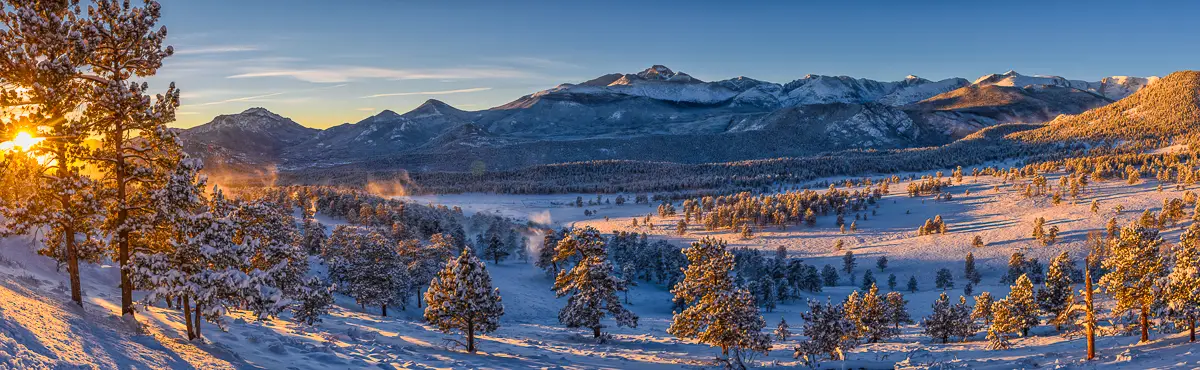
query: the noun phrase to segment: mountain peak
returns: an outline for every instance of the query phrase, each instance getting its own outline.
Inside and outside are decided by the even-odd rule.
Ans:
[[[656,64],[637,74],[637,76],[646,79],[654,79],[665,80],[673,77],[677,74],[669,68],[663,65],[658,65]]]
[[[262,107],[252,107],[242,112],[241,114],[269,115],[278,115]]]

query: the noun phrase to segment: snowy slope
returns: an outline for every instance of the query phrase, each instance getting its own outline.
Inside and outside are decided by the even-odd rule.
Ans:
[[[1056,76],[1026,76],[1011,70],[1003,74],[992,74],[983,76],[974,81],[973,86],[999,86],[1022,87],[1053,86],[1068,87],[1080,90],[1092,92],[1113,100],[1119,100],[1158,80],[1156,76],[1146,77],[1112,76],[1093,82],[1078,80],[1071,80]]]
[[[614,341],[598,345],[583,332],[558,325],[555,312],[564,304],[549,289],[552,280],[533,266],[512,260],[488,267],[507,307],[500,331],[480,337],[480,354],[471,355],[446,347],[445,336],[422,323],[414,306],[382,318],[376,308],[363,312],[347,297],[340,297],[333,313],[314,329],[300,327],[286,318],[261,322],[235,311],[228,333],[205,324],[206,341],[188,343],[180,338],[183,323],[178,311],[153,306],[137,316],[137,323],[116,317],[115,268],[105,265],[84,267],[85,308],[72,308],[61,285],[65,278],[48,259],[35,255],[28,238],[7,238],[0,245],[0,368],[263,368],[274,369],[445,368],[700,369],[718,350],[672,337],[664,332],[672,314],[667,290],[649,283],[633,287],[628,307],[641,317],[639,328],[610,328]],[[1026,199],[994,178],[968,179],[948,189],[957,196],[949,203],[894,194],[884,198],[875,216],[858,222],[859,232],[841,235],[828,218],[821,218],[817,226],[763,230],[755,240],[744,241],[727,232],[706,232],[694,229],[684,236],[669,234],[675,219],[654,217],[654,229],[637,229],[682,244],[707,235],[727,239],[734,245],[771,250],[780,244],[788,247],[791,255],[816,266],[840,264],[840,253],[830,248],[834,240],[844,239],[858,257],[860,269],[874,268],[874,258],[886,255],[892,263],[875,277],[885,282],[887,274],[918,277],[921,287],[917,293],[905,293],[913,317],[929,314],[931,302],[942,292],[931,287],[935,269],[951,268],[960,289],[962,256],[969,250],[976,255],[984,280],[975,290],[1006,295],[1007,285],[998,283],[1009,253],[1020,248],[1043,262],[1064,249],[1080,258],[1086,230],[1101,228],[1118,203],[1126,209],[1118,217],[1124,222],[1160,205],[1163,199],[1183,196],[1180,190],[1157,191],[1151,183],[1131,187],[1119,182],[1099,182],[1078,203],[1052,206],[1047,199]],[[934,344],[914,325],[907,325],[900,337],[852,349],[846,362],[825,362],[825,368],[939,368],[1167,369],[1200,367],[1200,354],[1183,334],[1152,333],[1152,342],[1139,345],[1133,336],[1105,336],[1098,339],[1099,360],[1082,363],[1083,343],[1078,337],[1060,337],[1048,326],[1035,327],[1032,337],[1016,339],[1013,350],[987,351],[982,331],[965,343]],[[414,200],[469,206],[468,212],[495,212],[542,222],[596,226],[604,231],[630,230],[629,218],[653,212],[654,206],[628,204],[587,207],[599,213],[585,217],[581,208],[563,206],[576,195],[460,195],[418,197]],[[1064,230],[1062,242],[1048,247],[1033,246],[1027,235],[1029,221],[1040,216]],[[756,368],[795,368],[799,364],[789,356],[795,339],[776,344],[769,356],[757,358]],[[763,314],[769,327],[786,317],[797,331],[804,304],[795,301]],[[943,215],[951,227],[948,235],[917,237],[912,230],[932,215]],[[807,298],[840,300],[855,288],[848,281]],[[988,246],[973,249],[969,244],[972,235],[982,235]],[[1094,215],[1087,208],[1092,199],[1102,202],[1102,214]],[[1172,242],[1178,238],[1179,228],[1170,228],[1164,236]]]

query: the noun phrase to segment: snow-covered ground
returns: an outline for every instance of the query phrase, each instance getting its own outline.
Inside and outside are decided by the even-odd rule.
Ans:
[[[423,323],[415,306],[382,318],[376,308],[363,312],[349,299],[341,296],[331,315],[315,328],[303,328],[285,317],[261,323],[236,311],[227,332],[206,323],[203,342],[184,341],[180,312],[155,306],[139,314],[134,321],[118,317],[117,268],[107,265],[84,266],[85,308],[69,305],[65,273],[56,271],[54,262],[33,253],[35,246],[29,237],[0,240],[0,368],[290,368],[299,369],[384,368],[529,368],[616,369],[700,368],[706,366],[720,350],[672,337],[665,332],[672,316],[669,292],[664,287],[646,283],[633,288],[628,308],[641,317],[637,328],[606,328],[615,339],[598,345],[585,330],[568,329],[557,323],[557,312],[565,303],[550,290],[552,280],[532,265],[513,260],[488,266],[507,310],[498,331],[481,337],[478,355],[447,347],[446,336]],[[1121,182],[1096,182],[1076,204],[1051,205],[1049,198],[1027,199],[1003,185],[996,192],[997,178],[967,176],[965,183],[948,188],[955,198],[945,202],[902,195],[905,184],[893,185],[873,216],[858,222],[858,231],[842,235],[833,225],[833,217],[820,217],[816,227],[796,226],[760,230],[751,241],[729,232],[703,232],[694,226],[686,236],[673,235],[676,219],[653,217],[655,229],[632,228],[630,218],[656,212],[654,206],[628,203],[573,207],[576,195],[494,195],[476,194],[412,197],[419,202],[462,206],[466,212],[492,212],[536,222],[644,232],[683,244],[707,235],[727,239],[732,245],[773,250],[780,244],[809,264],[840,266],[842,253],[832,248],[839,238],[858,256],[859,272],[875,268],[876,257],[888,256],[888,270],[873,272],[883,286],[889,273],[897,275],[900,286],[915,275],[921,291],[906,295],[914,319],[927,315],[934,299],[942,292],[933,288],[935,271],[945,266],[955,273],[953,296],[961,295],[963,258],[969,250],[975,255],[984,279],[974,292],[988,291],[1001,298],[1009,288],[999,282],[1010,254],[1019,249],[1045,264],[1062,250],[1068,250],[1077,261],[1083,258],[1087,230],[1102,229],[1117,205],[1122,205],[1121,224],[1137,217],[1145,209],[1157,209],[1165,199],[1183,196],[1171,188],[1158,193],[1153,181],[1131,187]],[[1001,369],[1024,368],[1105,368],[1156,369],[1200,367],[1200,351],[1181,334],[1153,333],[1151,343],[1138,344],[1136,336],[1109,336],[1098,338],[1099,360],[1083,363],[1084,343],[1080,337],[1063,338],[1046,326],[1035,328],[1033,337],[1016,339],[1012,350],[986,351],[983,331],[965,343],[935,344],[914,325],[908,325],[901,336],[878,344],[862,345],[850,352],[848,362],[824,362],[831,368],[955,367]],[[1039,216],[1062,229],[1061,242],[1045,248],[1029,239],[1032,220]],[[800,366],[790,355],[794,339],[775,345],[769,356],[756,358],[758,367],[781,368]],[[771,330],[782,316],[798,331],[805,304],[795,301],[763,314]],[[950,229],[946,235],[916,236],[915,229],[934,215],[942,215]],[[841,300],[854,289],[843,276],[843,284],[806,298]],[[1167,242],[1178,242],[1179,226],[1165,231]],[[981,235],[987,245],[979,249],[969,246],[973,236]],[[1089,210],[1092,199],[1100,200],[1101,212],[1095,215]],[[585,202],[596,195],[581,195]],[[585,217],[584,209],[597,211]]]

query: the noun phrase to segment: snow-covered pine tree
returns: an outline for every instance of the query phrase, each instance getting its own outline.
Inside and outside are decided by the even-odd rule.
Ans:
[[[246,247],[250,260],[243,270],[249,277],[246,298],[246,307],[261,319],[275,316],[292,303],[292,299],[301,295],[309,265],[307,253],[301,245],[301,238],[290,206],[275,203],[262,199],[238,201],[231,217],[237,228],[233,242]]]
[[[1006,299],[1002,299],[994,302],[991,309],[992,315],[991,323],[988,329],[988,334],[987,339],[989,343],[987,347],[990,349],[1007,349],[1011,347],[1011,340],[1015,333],[1019,332],[1021,324],[1020,321],[1013,312],[1012,307]]]
[[[81,37],[84,21],[77,8],[67,1],[19,1],[0,6],[0,50],[0,95],[0,106],[10,113],[17,106],[20,113],[7,121],[31,136],[46,136],[51,138],[29,148],[6,153],[9,172],[4,174],[10,180],[23,180],[22,185],[8,184],[15,191],[28,192],[22,196],[4,200],[0,212],[4,219],[0,228],[0,235],[25,234],[32,230],[40,230],[43,245],[39,253],[53,258],[68,271],[71,300],[82,307],[82,295],[79,265],[80,261],[98,261],[104,252],[98,238],[102,210],[91,178],[82,174],[83,162],[89,150],[83,141],[92,134],[91,123],[75,115],[88,98],[80,71],[87,66],[88,45]]]
[[[907,309],[907,301],[900,292],[893,291],[888,293],[885,297],[885,315],[888,321],[893,327],[895,333],[899,334],[899,326],[903,324],[911,324],[913,321]]]
[[[82,119],[95,123],[93,134],[101,139],[101,145],[87,161],[101,171],[99,181],[103,202],[106,206],[107,221],[102,228],[121,268],[121,308],[123,316],[134,314],[130,261],[134,244],[143,242],[143,234],[150,230],[153,217],[149,193],[161,187],[169,168],[177,164],[183,151],[173,131],[165,125],[175,120],[175,109],[179,104],[179,92],[172,83],[165,92],[152,97],[147,94],[147,84],[134,82],[134,78],[154,75],[164,59],[173,53],[173,48],[163,45],[167,33],[165,27],[156,26],[162,10],[157,1],[147,1],[143,7],[130,6],[128,1],[112,0],[95,0],[89,7],[89,16],[80,33],[89,46],[86,63],[95,67],[82,77],[91,84],[89,102]]]
[[[864,339],[869,343],[875,343],[899,334],[892,324],[887,304],[883,296],[878,293],[878,289],[873,283],[857,303],[855,315],[852,319],[858,329],[858,337]]]
[[[782,342],[787,341],[791,334],[789,326],[785,318],[781,318],[779,323],[773,333],[775,337],[778,342]]]
[[[972,311],[972,307],[968,305],[965,297],[960,296],[959,302],[951,308],[954,323],[952,333],[956,336],[960,337],[964,342],[976,332],[979,328],[971,317]]]
[[[1072,316],[1073,296],[1072,281],[1070,276],[1073,264],[1067,252],[1063,251],[1052,260],[1045,282],[1044,288],[1038,290],[1037,297],[1038,303],[1043,313],[1053,318],[1062,318],[1053,320],[1056,330],[1061,331],[1064,325],[1075,321]]]
[[[1011,288],[1010,293],[1005,300],[1007,313],[1013,321],[1012,326],[1023,336],[1027,336],[1030,329],[1038,325],[1040,321],[1038,317],[1039,309],[1035,297],[1032,283],[1026,275],[1021,275]]]
[[[386,317],[386,305],[394,300],[397,288],[394,284],[400,280],[392,278],[391,274],[401,271],[401,264],[395,250],[389,246],[391,241],[377,231],[363,228],[352,228],[338,227],[330,239],[330,247],[340,253],[329,258],[329,273],[331,278],[341,292],[352,298],[363,307],[379,305]]]
[[[925,334],[936,340],[940,340],[943,343],[948,343],[951,336],[955,334],[955,315],[947,295],[944,291],[932,306],[932,310],[931,314],[923,319],[920,324]]]
[[[992,311],[994,300],[991,294],[985,291],[974,297],[974,307],[971,316],[972,320],[983,320],[985,325],[990,327],[993,314]]]
[[[910,276],[910,278],[908,282],[907,283],[906,288],[911,292],[909,293],[914,293],[918,291],[918,283],[915,277],[916,276]]]
[[[414,291],[417,301],[417,308],[422,307],[422,299],[423,295],[421,289],[427,288],[426,281],[432,281],[455,254],[452,237],[439,233],[431,237],[431,243],[424,245],[415,240],[408,240],[399,242],[399,252],[402,263],[406,264],[407,273],[411,282],[410,286]]]
[[[466,334],[466,342],[464,346],[469,353],[476,353],[475,338],[477,333],[487,334],[499,328],[499,319],[505,312],[498,289],[493,287],[484,263],[477,257],[471,248],[464,248],[458,258],[451,260],[430,283],[425,295],[427,303],[424,313],[424,319],[445,333],[456,331]]]
[[[1157,291],[1163,277],[1167,275],[1167,270],[1159,251],[1163,242],[1156,229],[1148,228],[1135,223],[1122,228],[1119,237],[1110,241],[1107,258],[1102,261],[1103,268],[1110,271],[1100,279],[1099,283],[1116,302],[1115,314],[1123,314],[1135,310],[1139,310],[1139,325],[1141,329],[1141,342],[1149,341],[1149,318],[1154,305],[1158,304],[1161,298]]]
[[[684,278],[671,289],[675,298],[686,305],[683,311],[675,312],[668,333],[680,338],[696,340],[722,349],[722,354],[717,360],[730,367],[741,368],[756,353],[766,353],[769,349],[770,337],[761,332],[766,323],[758,312],[752,296],[748,291],[736,287],[733,280],[734,256],[726,248],[726,242],[707,237],[682,250],[689,262],[684,272]]]
[[[553,229],[545,229],[544,232],[543,242],[538,251],[538,255],[534,263],[538,267],[546,271],[548,275],[552,276],[557,275],[558,271],[557,265],[554,261],[555,247],[560,239],[560,235]]]
[[[301,229],[303,234],[301,244],[306,251],[310,254],[318,254],[324,249],[327,238],[325,226],[314,218],[304,218]]]
[[[799,342],[794,352],[794,357],[800,359],[807,365],[814,368],[818,366],[820,358],[824,357],[834,361],[844,359],[845,353],[856,346],[857,342],[853,339],[856,331],[855,325],[846,319],[843,306],[814,300],[809,300],[809,311],[800,314],[804,323],[801,331],[808,339]]]
[[[1195,325],[1200,315],[1200,224],[1192,223],[1181,236],[1179,245],[1175,248],[1174,265],[1168,275],[1164,294],[1169,314],[1180,327],[1186,327],[1189,333],[1189,342],[1196,342]]]
[[[559,312],[559,321],[571,328],[583,327],[591,329],[595,338],[601,339],[602,320],[606,314],[611,314],[619,326],[637,327],[638,316],[623,307],[617,293],[626,289],[625,282],[613,275],[613,267],[608,260],[605,240],[596,229],[590,227],[573,229],[560,240],[555,247],[554,262],[562,262],[572,258],[580,261],[570,270],[561,270],[556,277],[553,289],[559,297],[570,295],[567,305]]]
[[[316,277],[310,277],[304,284],[300,296],[296,299],[298,302],[293,309],[293,319],[298,322],[311,326],[321,322],[321,316],[327,314],[330,306],[334,304],[333,293],[335,286]]]

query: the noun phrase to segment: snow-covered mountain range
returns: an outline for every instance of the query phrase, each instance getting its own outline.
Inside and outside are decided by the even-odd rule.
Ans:
[[[1052,76],[1025,76],[1012,71],[980,77],[973,82],[959,77],[933,81],[910,75],[900,81],[881,81],[843,76],[810,75],[782,84],[743,77],[707,82],[658,64],[634,74],[609,74],[576,84],[564,84],[518,98],[510,103],[480,111],[463,111],[434,99],[403,115],[387,110],[360,121],[320,130],[310,129],[258,107],[235,115],[221,115],[210,123],[181,131],[191,153],[225,164],[276,164],[285,169],[369,162],[383,169],[465,171],[470,163],[483,160],[494,170],[539,164],[602,159],[647,159],[692,163],[792,156],[847,149],[883,149],[942,144],[996,124],[1012,122],[1044,122],[1063,114],[1075,114],[1116,101],[1154,82],[1157,78],[1115,76],[1092,82]]]

